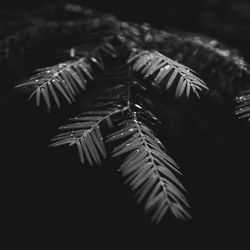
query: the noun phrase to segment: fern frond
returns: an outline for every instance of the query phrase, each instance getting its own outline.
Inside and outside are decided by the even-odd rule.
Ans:
[[[248,89],[246,90],[241,92],[236,98],[236,102],[238,105],[236,107],[235,114],[239,116],[240,119],[247,119],[248,122],[250,122],[250,89]]]
[[[199,98],[199,93],[203,90],[208,90],[208,89],[204,82],[199,78],[195,76],[195,72],[191,69],[171,59],[156,51],[141,50],[132,54],[128,60],[128,63],[131,63],[133,70],[141,73],[144,78],[153,77],[153,85],[157,86],[161,86],[161,88],[168,89],[175,83],[178,85],[176,85],[175,96],[176,98],[182,96],[185,91],[187,97],[189,97],[191,91]]]
[[[126,179],[126,183],[128,183],[135,192],[138,202],[144,201],[145,205],[145,211],[152,213],[152,221],[156,223],[160,222],[167,211],[171,211],[176,218],[183,219],[190,218],[187,208],[189,207],[184,194],[185,190],[183,186],[175,175],[180,173],[177,165],[171,157],[166,153],[166,149],[150,128],[144,123],[138,120],[139,112],[132,112],[130,118],[125,118],[120,122],[117,130],[108,136],[106,142],[109,143],[115,142],[119,145],[115,147],[112,152],[113,157],[125,157],[125,158],[119,170]]]
[[[99,110],[84,112],[79,115],[75,117],[70,119],[70,123],[59,127],[62,132],[60,133],[51,140],[53,142],[49,145],[53,147],[65,145],[71,146],[76,144],[80,158],[83,165],[85,162],[85,157],[90,165],[96,164],[101,165],[101,159],[106,157],[106,149],[105,145],[101,131],[102,126],[106,123],[109,128],[113,128],[113,123],[111,117],[126,110],[126,108],[120,109],[114,106],[113,108],[108,108],[104,110]]]
[[[36,74],[32,76],[29,80],[23,83],[16,86],[17,88],[22,87],[31,87],[35,89],[31,95],[30,94],[29,101],[34,95],[35,97],[37,106],[40,106],[41,102],[41,99],[43,99],[46,105],[48,111],[50,111],[52,107],[52,100],[59,109],[61,105],[61,102],[58,94],[66,100],[70,105],[75,101],[75,97],[81,93],[81,90],[85,90],[88,81],[93,79],[91,72],[91,66],[89,62],[87,62],[86,58],[81,58],[74,61],[69,61],[62,63],[49,67],[38,69]]]

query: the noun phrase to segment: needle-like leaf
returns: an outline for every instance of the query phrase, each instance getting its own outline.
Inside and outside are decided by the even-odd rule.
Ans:
[[[153,85],[159,87],[159,86],[163,89],[168,89],[176,83],[176,87],[175,96],[177,98],[183,95],[184,90],[188,98],[190,94],[190,88],[199,98],[199,93],[203,90],[208,90],[206,84],[199,78],[195,74],[193,70],[165,56],[157,51],[140,50],[131,54],[130,58],[128,59],[128,63],[132,64],[133,70],[141,73],[144,79],[145,78],[153,77]]]
[[[120,127],[114,132],[109,135],[106,140],[107,143],[117,143],[118,145],[113,149],[112,154],[113,157],[123,157],[124,159],[122,164],[119,170],[121,175],[125,177],[125,183],[128,183],[135,192],[139,203],[140,202],[145,201],[145,210],[151,213],[152,217],[151,216],[152,221],[159,223],[167,211],[171,211],[178,218],[190,218],[188,211],[188,204],[184,194],[185,190],[183,186],[177,178],[176,174],[179,174],[177,164],[167,155],[166,150],[160,141],[155,136],[151,129],[138,119],[143,115],[137,115],[137,112],[133,112],[129,117],[124,117],[122,122],[120,122]]]
[[[79,89],[85,90],[87,82],[93,79],[91,71],[91,66],[86,58],[79,58],[81,59],[69,61],[62,63],[49,67],[44,68],[37,70],[37,73],[31,77],[28,81],[18,85],[15,87],[33,86],[35,90],[33,92],[30,97],[31,98],[35,96],[37,106],[40,106],[42,97],[46,106],[48,111],[50,111],[53,105],[53,101],[59,109],[61,106],[61,101],[59,97],[62,97],[70,104],[76,100],[75,97],[81,93]]]

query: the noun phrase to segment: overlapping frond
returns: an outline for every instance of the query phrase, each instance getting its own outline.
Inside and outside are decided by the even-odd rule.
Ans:
[[[106,157],[106,149],[101,130],[102,126],[106,124],[109,128],[113,128],[112,116],[113,116],[120,112],[122,113],[125,110],[118,107],[114,106],[112,107],[108,107],[103,110],[96,110],[85,112],[83,112],[79,115],[75,117],[70,119],[70,123],[59,127],[60,133],[52,139],[52,142],[50,146],[57,147],[55,146],[69,145],[67,146],[77,145],[78,151],[82,164],[85,164],[85,158],[90,165],[97,164],[101,165],[101,159]]]
[[[194,71],[188,67],[181,64],[171,59],[156,51],[140,50],[132,54],[128,60],[132,65],[133,70],[141,73],[144,78],[153,77],[153,83],[155,86],[159,86],[164,89],[169,89],[172,85],[176,84],[175,97],[180,97],[185,93],[188,98],[192,91],[199,99],[200,94],[198,93],[202,91],[208,89],[204,82],[196,76]]]
[[[152,214],[152,222],[159,223],[167,211],[171,211],[176,218],[183,219],[190,218],[188,210],[188,204],[184,194],[185,190],[183,186],[177,178],[176,175],[180,174],[177,165],[171,157],[166,153],[166,149],[150,128],[143,122],[139,121],[138,117],[146,116],[144,114],[136,112],[132,112],[130,117],[123,118],[118,125],[117,130],[108,136],[106,142],[119,144],[113,148],[112,153],[113,157],[124,157],[124,161],[119,169],[121,173],[126,179],[126,183],[128,183],[135,192],[138,202],[144,201],[146,211]],[[148,117],[145,119],[154,123],[155,119]],[[154,118],[151,113],[152,118]]]
[[[236,107],[235,114],[239,116],[240,119],[247,119],[248,122],[250,122],[250,89],[248,89],[246,90],[241,92],[236,98],[236,102],[238,105]]]
[[[50,111],[54,102],[59,109],[61,105],[61,96],[70,104],[76,101],[76,96],[80,94],[83,89],[84,91],[89,80],[94,80],[91,71],[91,66],[89,62],[87,62],[86,58],[81,58],[74,61],[69,61],[62,63],[49,67],[38,69],[36,74],[34,75],[24,83],[17,85],[17,87],[22,87],[27,86],[31,87],[35,89],[28,99],[30,99],[35,95],[36,104],[38,107],[41,103],[41,99],[43,99],[48,111]]]

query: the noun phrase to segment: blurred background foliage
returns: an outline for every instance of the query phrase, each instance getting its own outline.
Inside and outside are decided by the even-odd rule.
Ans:
[[[95,8],[105,12],[113,13],[115,15],[119,18],[125,20],[129,20],[137,22],[148,22],[160,28],[175,29],[190,32],[196,32],[214,36],[229,44],[238,48],[243,52],[245,57],[249,60],[249,52],[250,50],[248,45],[250,40],[250,2],[247,0],[191,0],[187,1],[179,0],[172,1],[168,0],[142,1],[132,1],[134,0],[118,1],[111,0],[106,1],[90,0],[73,0],[72,3],[81,4],[91,8]],[[67,1],[38,0],[34,1],[12,1],[1,1],[2,9],[30,9],[52,3],[58,2],[62,3]]]

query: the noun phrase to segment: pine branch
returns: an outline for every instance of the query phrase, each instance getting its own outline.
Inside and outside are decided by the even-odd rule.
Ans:
[[[236,88],[228,85],[227,78],[232,82],[244,75],[249,76],[249,68],[242,58],[219,46],[213,41],[207,42],[192,37],[184,38],[162,31],[154,29],[147,24],[139,25],[121,22],[112,17],[94,17],[92,13],[87,20],[71,22],[55,22],[47,20],[46,27],[55,35],[59,30],[62,38],[68,37],[68,33],[77,34],[83,27],[84,35],[81,45],[70,49],[70,61],[41,69],[27,81],[16,87],[30,87],[33,91],[29,99],[34,98],[38,107],[42,100],[49,112],[53,107],[54,103],[60,109],[63,100],[71,104],[76,100],[76,96],[82,93],[87,87],[89,80],[93,80],[92,71],[93,62],[103,70],[110,57],[117,58],[111,62],[110,68],[105,67],[103,74],[93,78],[98,81],[110,82],[108,86],[103,86],[102,96],[98,96],[93,100],[97,102],[92,110],[83,113],[71,119],[68,124],[61,126],[59,134],[52,139],[50,147],[66,146],[76,146],[82,164],[95,165],[101,165],[103,159],[107,157],[109,148],[107,144],[113,145],[112,158],[122,158],[123,162],[119,171],[135,193],[137,200],[144,203],[145,211],[151,213],[153,222],[159,223],[167,212],[171,212],[177,218],[183,219],[190,218],[189,207],[185,194],[185,189],[178,178],[180,174],[178,166],[168,154],[165,147],[153,132],[159,121],[152,112],[154,98],[147,93],[154,89],[167,90],[171,88],[175,89],[175,98],[185,95],[188,97],[193,93],[199,98],[201,91],[208,89],[204,82],[196,74],[192,66],[192,59],[194,67],[200,74],[202,70],[207,70],[209,77],[217,74],[217,80],[223,77],[223,83],[218,84],[224,92],[226,88],[233,93]],[[235,102],[239,104],[235,112],[241,118],[247,118],[250,122],[250,89],[240,93]],[[139,73],[143,79],[152,81],[152,85],[142,84],[131,77],[132,71]],[[131,50],[133,52],[124,66],[124,61]],[[190,68],[182,64],[186,61]],[[78,8],[77,12],[83,12]],[[117,84],[118,80],[123,84]],[[46,39],[50,38],[49,33]]]
[[[119,144],[113,149],[112,154],[114,158],[126,156],[119,170],[126,179],[126,183],[128,183],[135,192],[138,202],[144,201],[145,205],[145,211],[149,212],[152,216],[151,218],[152,222],[159,223],[167,212],[167,211],[171,211],[176,218],[182,219],[191,218],[191,217],[187,209],[189,206],[184,194],[185,190],[183,186],[175,175],[180,173],[177,165],[171,157],[166,153],[166,149],[150,128],[144,123],[139,121],[139,117],[144,116],[142,112],[130,112],[130,117],[123,117],[118,125],[117,130],[108,136],[106,142],[109,143],[115,142]],[[155,121],[148,117],[145,119],[154,123]]]
[[[122,175],[126,177],[126,181],[136,193],[138,202],[144,201],[146,211],[151,213],[153,222],[159,223],[167,211],[171,211],[175,217],[182,219],[190,218],[188,211],[188,204],[184,194],[185,190],[183,186],[177,178],[175,174],[180,174],[177,164],[169,157],[163,144],[159,141],[154,133],[149,127],[159,126],[160,122],[144,105],[146,96],[138,94],[137,90],[142,87],[137,81],[132,78],[124,83],[105,88],[101,95],[94,98],[96,103],[91,111],[85,112],[71,119],[70,123],[59,128],[62,132],[52,139],[51,146],[55,147],[66,145],[71,146],[76,144],[82,165],[86,162],[90,165],[101,165],[103,158],[106,158],[107,152],[106,144],[117,144],[111,153],[113,157],[126,157],[122,165],[119,169]]]
[[[16,86],[17,88],[22,87],[31,87],[35,89],[31,95],[30,94],[29,101],[34,95],[35,97],[37,106],[40,106],[41,102],[42,97],[47,107],[48,112],[50,112],[52,105],[52,100],[55,104],[60,109],[61,103],[58,93],[70,104],[76,101],[75,97],[81,93],[81,91],[86,89],[86,86],[89,80],[93,80],[93,77],[91,73],[91,66],[89,62],[85,58],[81,58],[73,61],[69,61],[62,63],[49,67],[38,69],[36,74],[27,81],[23,83]]]
[[[79,115],[75,117],[70,119],[70,123],[66,125],[59,127],[62,132],[60,133],[52,139],[52,144],[49,146],[55,147],[65,145],[71,146],[73,145],[77,145],[78,151],[82,165],[85,163],[85,157],[90,165],[96,164],[101,165],[101,159],[106,157],[106,148],[101,131],[101,130],[105,123],[107,124],[109,128],[113,127],[112,117],[119,113],[123,113],[127,108],[120,109],[119,107],[114,106],[112,107],[108,107],[103,110],[96,110],[92,111],[84,112]]]
[[[168,89],[174,84],[172,83],[177,83],[175,94],[175,98],[182,96],[185,91],[187,98],[190,94],[190,92],[194,92],[199,99],[199,92],[203,91],[208,89],[203,81],[195,75],[195,72],[191,69],[171,59],[156,51],[151,51],[143,50],[141,51],[137,51],[130,56],[127,63],[131,63],[134,71],[140,72],[145,79],[153,75],[153,86],[160,86],[164,89]]]
[[[122,116],[129,108],[127,104],[127,97],[129,89],[128,86],[129,85],[121,84],[120,85],[112,86],[109,88],[105,88],[101,96],[97,95],[93,100],[95,104],[91,111],[83,112],[79,115],[75,117],[70,119],[70,123],[58,128],[63,131],[53,138],[50,146],[54,147],[66,145],[70,146],[77,145],[78,151],[82,164],[86,163],[84,162],[86,157],[88,162],[91,165],[97,164],[101,165],[101,159],[106,157],[106,148],[105,144],[103,140],[103,136],[101,131],[105,129],[105,126],[107,126],[109,130],[114,127],[114,122],[117,116]],[[117,90],[117,93],[113,92]]]
[[[207,85],[211,91],[215,90],[219,92],[223,89],[223,94],[227,94],[230,98],[234,98],[237,93],[246,87],[249,81],[250,75],[249,65],[244,60],[236,51],[222,44],[218,40],[210,38],[206,38],[199,36],[182,36],[170,33],[163,30],[159,30],[154,28],[148,24],[143,24],[139,25],[133,23],[121,22],[121,30],[123,41],[124,39],[131,49],[135,49],[133,48],[156,50],[173,59],[193,69],[203,76],[206,81]]]
[[[236,107],[235,114],[239,116],[240,119],[247,119],[248,122],[250,122],[250,89],[246,89],[248,90],[243,91],[237,96],[235,100],[238,105]]]

